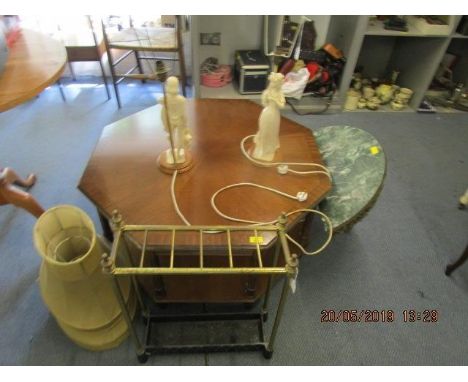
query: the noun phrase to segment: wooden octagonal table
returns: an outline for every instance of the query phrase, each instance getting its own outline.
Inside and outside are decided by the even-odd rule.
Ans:
[[[245,136],[255,134],[261,106],[246,100],[228,100],[199,99],[187,101],[188,123],[193,135],[191,150],[195,163],[191,170],[176,177],[175,194],[180,210],[192,225],[239,225],[217,215],[210,204],[211,195],[223,187],[234,183],[251,182],[274,188],[290,194],[305,190],[309,197],[304,203],[274,194],[268,191],[250,187],[231,188],[217,197],[217,206],[225,214],[239,218],[263,222],[274,220],[283,212],[312,207],[319,203],[331,189],[331,183],[326,175],[280,175],[275,168],[257,167],[241,154],[240,143]],[[118,210],[126,224],[184,225],[174,207],[171,197],[171,176],[160,171],[157,162],[158,156],[169,147],[160,116],[160,106],[154,106],[106,126],[80,181],[79,188],[97,207],[105,233],[110,237],[107,221],[114,210]],[[227,276],[211,275],[207,276],[167,276],[141,279],[147,292],[158,302],[254,302],[265,292],[267,276],[251,276],[245,275]],[[310,130],[282,116],[278,160],[290,162],[306,162],[323,163]],[[176,238],[176,261],[186,266],[197,266],[200,239],[196,233],[186,233]],[[158,233],[147,237],[147,247],[152,253],[145,259],[151,263],[164,267],[169,262],[171,235]],[[241,233],[231,236],[236,266],[247,266],[256,260],[256,245],[248,235]],[[225,251],[226,237],[221,234],[204,235],[203,242],[206,249],[206,265],[215,267],[228,261]],[[307,245],[308,214],[290,216],[287,227],[291,236]],[[272,264],[275,238],[259,230],[263,264]],[[143,235],[129,238],[131,251],[139,251],[143,241]]]

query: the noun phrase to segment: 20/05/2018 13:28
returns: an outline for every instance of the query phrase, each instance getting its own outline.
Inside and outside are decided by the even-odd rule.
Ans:
[[[342,322],[349,323],[367,323],[386,322],[390,323],[396,321],[396,315],[394,311],[390,309],[376,310],[365,309],[357,310],[339,310],[330,309],[326,310],[322,310],[320,320],[321,322],[334,323]],[[407,323],[420,322],[433,323],[437,322],[439,318],[439,314],[438,310],[430,309],[419,311],[412,309],[407,309],[402,312],[403,322]]]

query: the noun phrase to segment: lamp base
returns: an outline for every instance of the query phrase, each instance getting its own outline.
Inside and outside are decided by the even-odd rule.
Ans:
[[[172,163],[168,162],[167,157],[165,151],[160,154],[157,161],[159,167],[162,172],[171,175],[172,175],[177,169],[178,173],[183,173],[188,171],[192,168],[194,164],[193,157],[190,151],[185,150],[185,161],[181,163]]]
[[[255,150],[255,145],[252,141],[252,143],[247,143],[246,146],[246,151],[250,157],[261,162],[265,162],[266,165],[270,162],[282,162],[283,160],[283,155],[279,147],[274,154],[272,158],[267,160],[267,159],[254,158],[253,154]]]

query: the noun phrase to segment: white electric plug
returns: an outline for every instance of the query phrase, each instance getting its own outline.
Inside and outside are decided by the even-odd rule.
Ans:
[[[297,200],[301,202],[306,201],[308,197],[308,194],[305,192],[301,192],[303,191],[299,192],[298,192],[296,196]]]
[[[279,174],[284,175],[288,173],[288,165],[286,164],[281,164],[277,166],[277,171]]]

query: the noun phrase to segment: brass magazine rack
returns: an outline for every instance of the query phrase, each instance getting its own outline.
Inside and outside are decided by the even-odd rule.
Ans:
[[[287,219],[283,214],[276,225],[212,226],[143,225],[125,225],[117,212],[112,220],[114,227],[114,240],[111,253],[103,255],[102,262],[103,272],[111,277],[114,290],[129,328],[130,335],[135,345],[138,359],[141,363],[146,362],[149,355],[183,352],[208,352],[261,350],[265,358],[271,358],[276,337],[290,286],[290,280],[295,280],[298,272],[298,260],[296,255],[290,253],[285,228]],[[267,288],[260,312],[190,314],[186,315],[170,315],[152,314],[140,290],[136,277],[146,276],[197,275],[201,277],[214,274],[226,276],[243,274],[268,276]],[[258,325],[258,339],[252,342],[238,343],[211,343],[184,345],[163,345],[152,342],[151,333],[154,325],[161,322],[214,321],[232,321],[235,320],[255,320]],[[267,267],[263,265],[260,244],[256,242],[256,266],[244,267],[235,266],[231,241],[231,232],[252,232],[257,238],[258,232],[270,231],[276,235],[276,246],[272,266]],[[167,267],[152,267],[144,266],[147,253],[147,238],[149,233],[171,233],[170,260]],[[198,267],[175,267],[175,260],[177,256],[176,235],[184,232],[195,232],[199,234]],[[204,267],[204,250],[203,237],[208,234],[218,234],[223,233],[227,236],[226,255],[229,260],[226,267]],[[144,337],[141,338],[128,310],[118,281],[119,277],[131,277],[144,323],[146,327]],[[268,306],[273,276],[283,276],[283,286],[269,338],[265,334],[264,325],[268,316]],[[128,234],[143,232],[144,238],[139,260],[132,259],[129,251],[124,248],[127,244],[125,239]],[[278,265],[280,253],[283,257],[282,266]],[[126,258],[117,260],[124,253]]]

